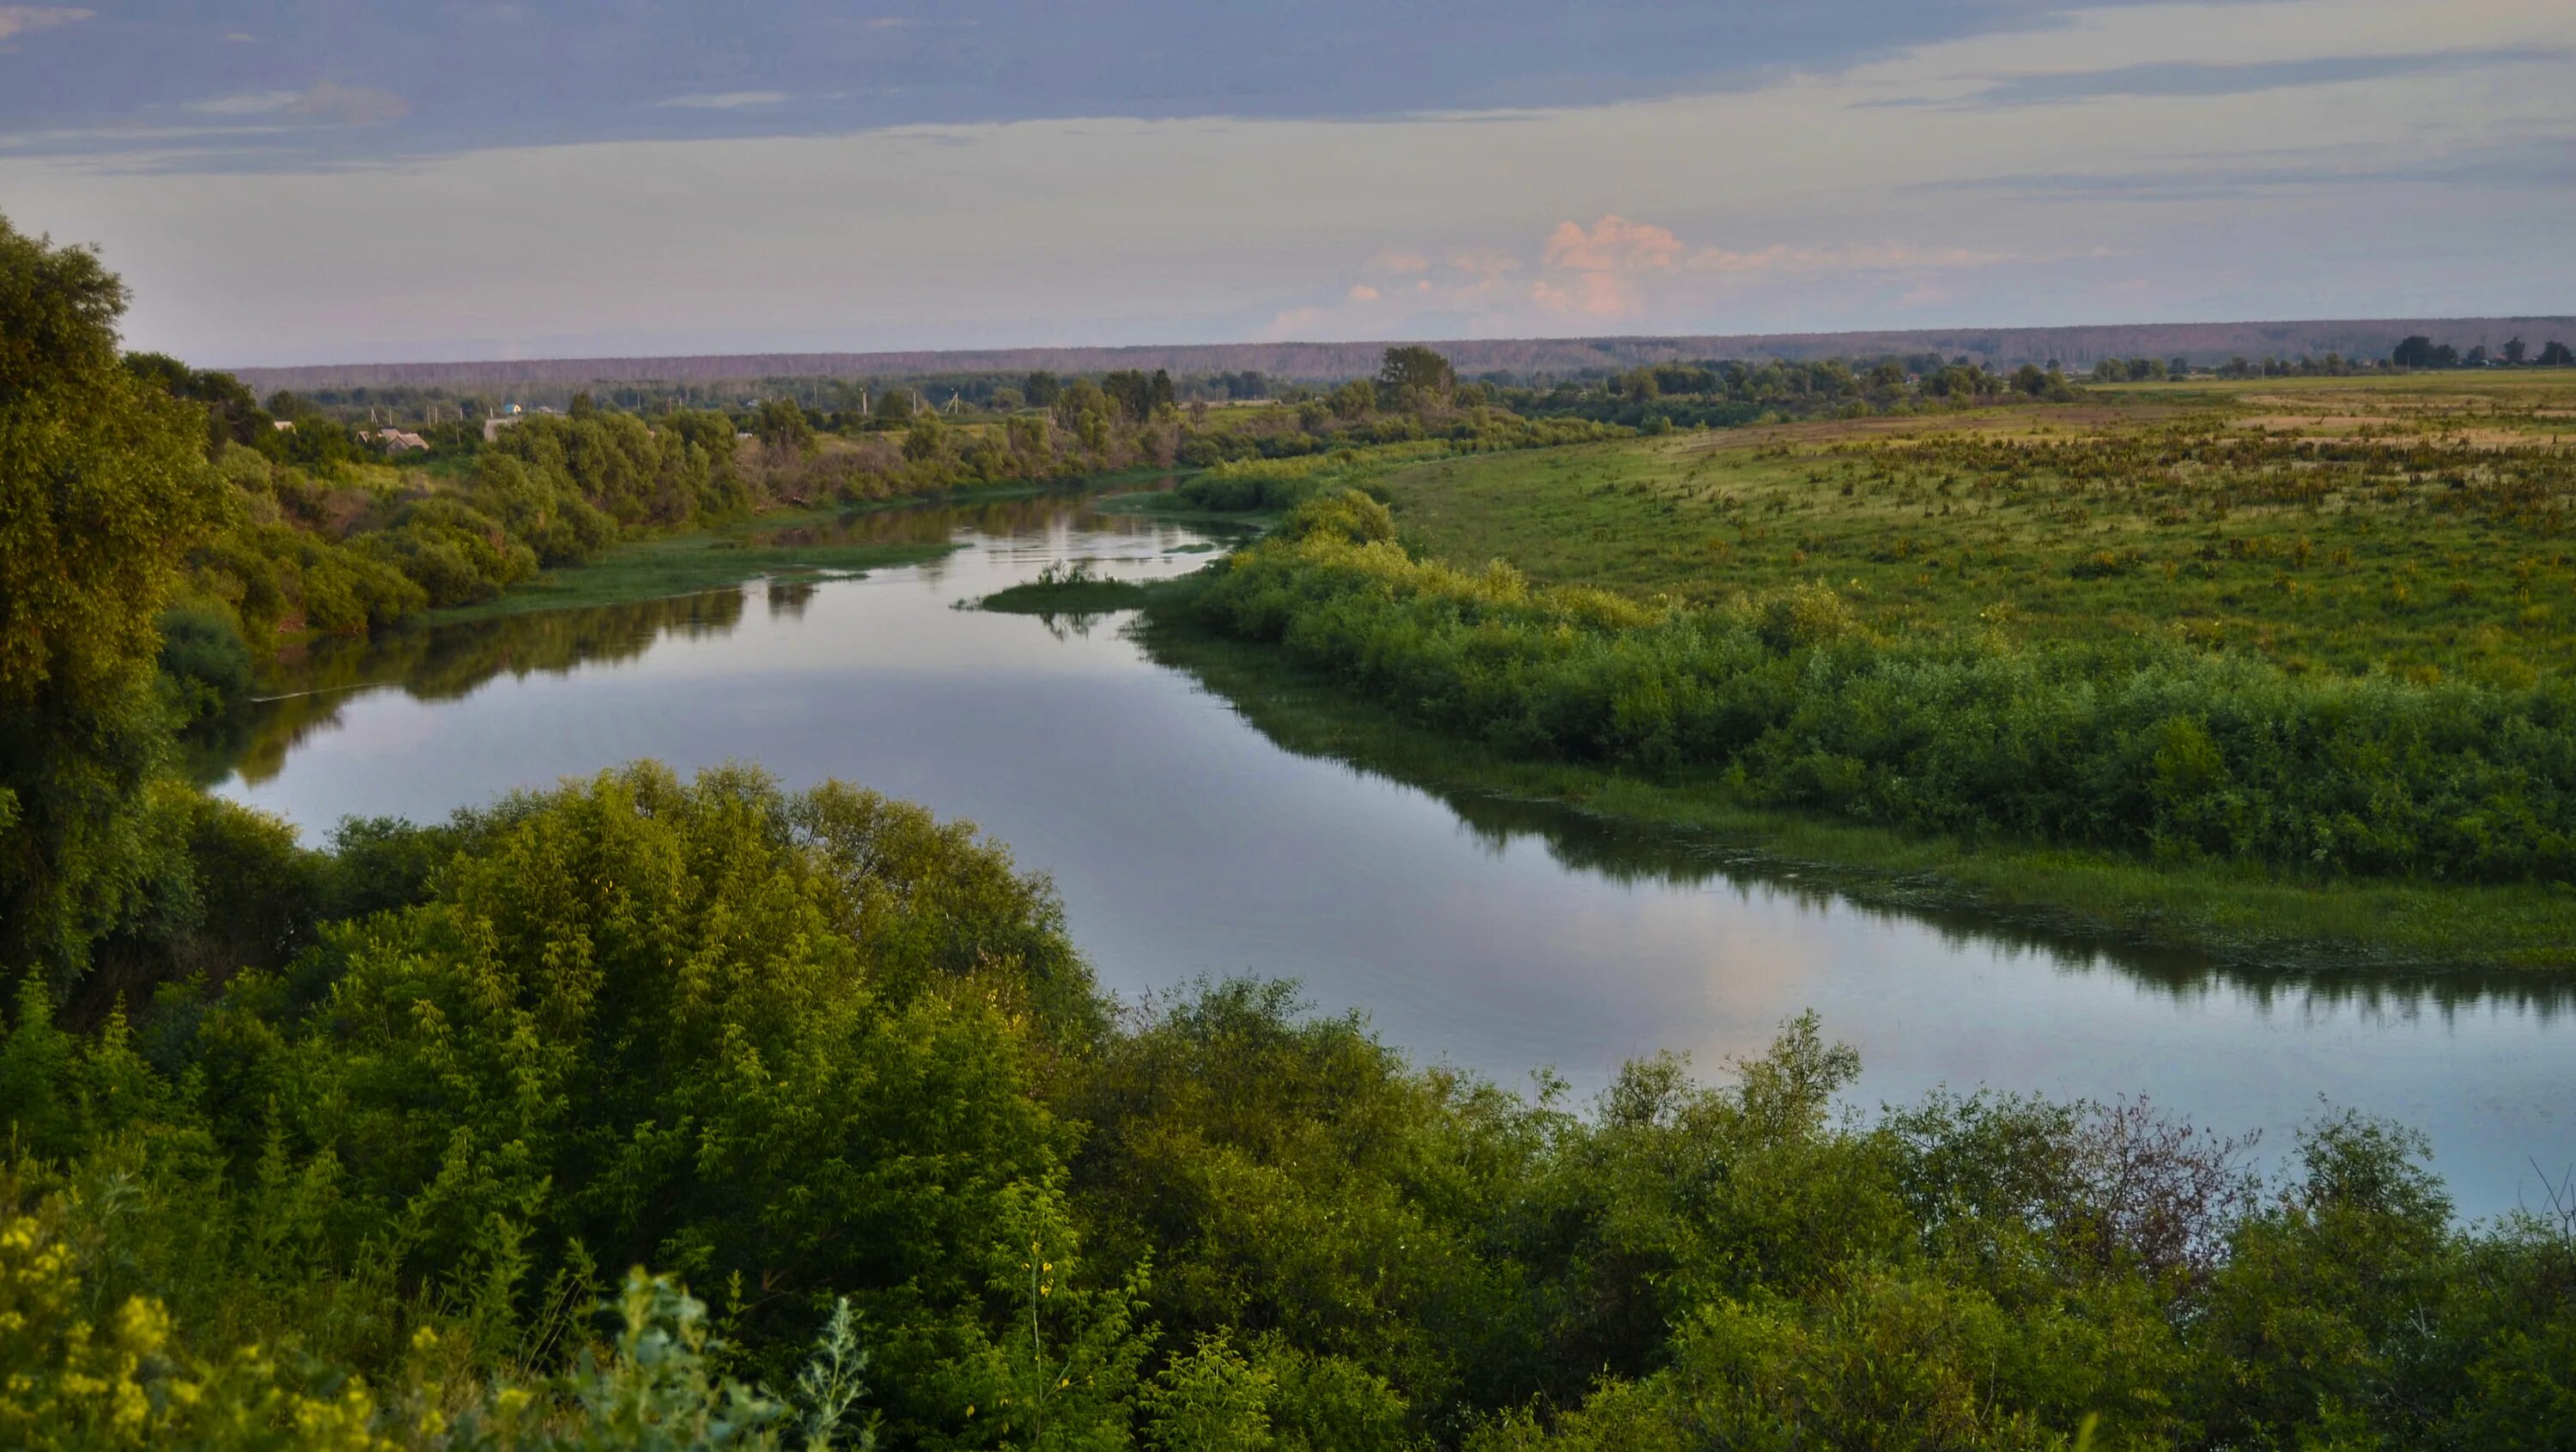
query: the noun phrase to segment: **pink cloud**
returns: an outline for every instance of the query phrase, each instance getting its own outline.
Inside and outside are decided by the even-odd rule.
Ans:
[[[1560,222],[1547,239],[1543,263],[1548,268],[1593,273],[1619,273],[1668,270],[1682,257],[1683,245],[1671,230],[1652,224],[1631,222],[1615,214],[1606,214],[1588,231],[1571,220]]]
[[[1369,302],[1377,300],[1380,295],[1376,288],[1363,284],[1355,284],[1348,291],[1347,297],[1354,302]]]

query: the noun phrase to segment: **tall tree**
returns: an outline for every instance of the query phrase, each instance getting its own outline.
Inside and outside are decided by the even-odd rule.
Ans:
[[[153,686],[157,612],[177,581],[183,556],[217,521],[222,494],[206,462],[207,416],[121,364],[116,328],[128,294],[90,251],[19,234],[0,218],[0,972],[42,967],[64,980],[76,972],[90,943],[117,924],[162,862],[144,806],[145,789],[161,767],[169,731]]]
[[[1379,393],[1397,407],[1413,410],[1446,402],[1456,388],[1457,378],[1450,361],[1434,350],[1418,344],[1385,349],[1377,382]],[[1651,380],[1651,370],[1643,370]]]

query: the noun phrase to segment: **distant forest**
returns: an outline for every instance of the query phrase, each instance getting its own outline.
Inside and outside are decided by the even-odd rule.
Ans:
[[[1556,378],[1649,364],[1715,358],[1776,359],[1793,362],[1935,353],[1997,368],[2057,361],[2073,373],[2114,357],[2184,358],[2194,367],[2217,367],[2236,357],[2318,355],[2381,359],[2414,334],[2437,338],[2462,350],[2501,350],[2510,339],[2576,336],[2576,315],[2505,318],[2272,321],[1821,333],[1441,341],[1432,343],[1466,377]],[[708,384],[793,377],[904,378],[1043,370],[1066,374],[1167,370],[1176,376],[1252,372],[1277,380],[1319,382],[1371,376],[1378,369],[1387,341],[1338,343],[1280,342],[1102,348],[1050,347],[992,350],[771,354],[327,365],[233,370],[259,392],[399,388],[523,388],[647,382]]]

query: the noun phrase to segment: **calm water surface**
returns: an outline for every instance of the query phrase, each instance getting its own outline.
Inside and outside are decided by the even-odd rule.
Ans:
[[[1339,762],[1286,752],[1187,676],[1153,663],[1117,620],[1052,621],[954,608],[1061,560],[1089,559],[1128,579],[1188,571],[1208,559],[1209,534],[1059,499],[861,517],[844,534],[960,540],[966,548],[930,566],[420,632],[386,646],[315,661],[258,720],[219,791],[321,833],[346,814],[434,818],[505,791],[649,755],[683,770],[735,759],[759,763],[791,785],[839,776],[976,822],[1057,883],[1075,935],[1107,987],[1131,998],[1209,973],[1297,977],[1320,1009],[1362,1008],[1390,1043],[1515,1084],[1547,1065],[1588,1093],[1631,1056],[1685,1050],[1706,1070],[1763,1047],[1783,1020],[1809,1008],[1865,1058],[1860,1101],[1904,1100],[1940,1084],[2097,1097],[2140,1095],[2224,1132],[2259,1130],[2275,1152],[2324,1102],[2389,1115],[2427,1130],[2462,1211],[2476,1216],[2541,1202],[2539,1165],[2563,1172],[2576,1157],[2576,994],[2445,981],[2271,979],[2046,943],[1973,924],[1865,910],[1785,879],[1746,876],[1703,844],[1622,834],[1538,808],[1444,799]]]

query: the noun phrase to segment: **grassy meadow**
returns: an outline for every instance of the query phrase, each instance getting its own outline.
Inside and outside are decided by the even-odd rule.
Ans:
[[[2576,371],[2136,384],[2092,390],[2078,406],[2020,405],[1928,418],[1893,417],[1634,439],[1544,451],[1439,460],[1380,476],[1407,542],[1454,564],[1506,559],[1537,584],[1578,584],[1692,605],[1823,582],[1879,630],[1997,631],[2017,640],[2096,640],[2159,634],[2207,648],[2251,652],[2294,672],[2388,670],[2422,681],[2456,676],[2510,687],[2576,664]]]

